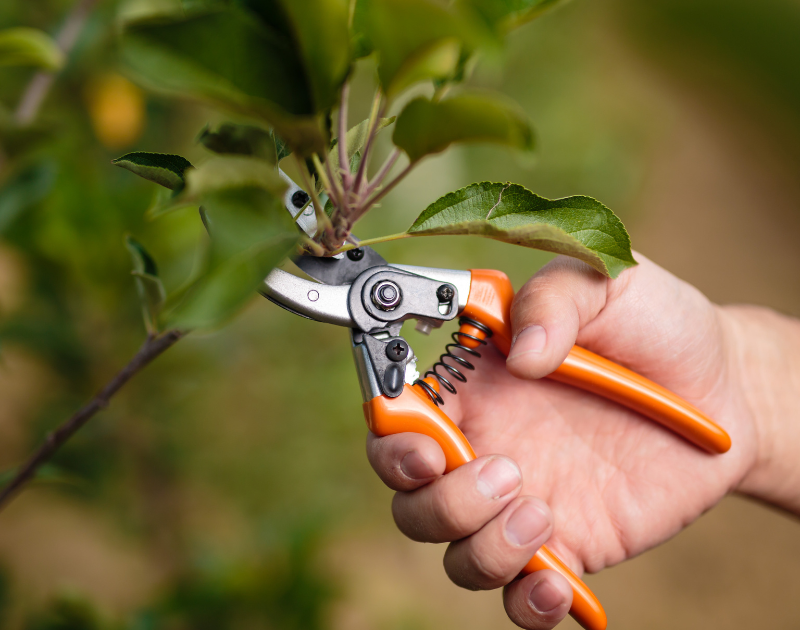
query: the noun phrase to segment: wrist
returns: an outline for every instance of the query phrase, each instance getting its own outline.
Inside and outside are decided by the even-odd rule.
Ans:
[[[755,456],[735,490],[796,513],[800,515],[800,403],[795,392],[800,391],[800,321],[779,314],[769,309],[750,306],[730,306],[719,308],[727,345],[733,397],[738,398],[742,407],[741,414],[751,423],[755,440]]]

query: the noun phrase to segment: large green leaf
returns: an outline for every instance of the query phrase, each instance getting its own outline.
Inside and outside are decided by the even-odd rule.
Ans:
[[[281,4],[286,12],[296,41],[296,45],[304,62],[318,112],[329,110],[338,102],[339,91],[349,71],[350,65],[350,37],[348,27],[349,0],[282,0]],[[247,0],[251,6],[262,5],[270,8],[277,3],[276,0]]]
[[[126,246],[132,256],[133,268],[132,274],[135,278],[143,316],[146,328],[150,335],[159,331],[158,318],[166,299],[166,293],[162,283],[158,276],[157,266],[153,258],[146,250],[143,245],[128,235],[125,240]]]
[[[231,155],[214,157],[188,173],[186,178],[187,184],[185,189],[176,201],[202,201],[205,195],[216,193],[225,190],[254,187],[262,189],[280,199],[287,188],[286,182],[278,175],[270,162],[252,157]]]
[[[263,120],[276,129],[292,148],[304,154],[325,151],[327,135],[318,115],[329,110],[337,100],[338,91],[349,69],[349,37],[347,29],[347,10],[343,0],[243,0],[220,9],[142,20],[129,24],[123,41],[122,56],[128,66],[141,81],[153,88],[200,100]]]
[[[473,9],[491,26],[501,31],[507,31],[534,19],[555,6],[564,2],[564,0],[459,0],[458,4]]]
[[[483,34],[474,22],[455,10],[429,0],[373,0],[356,6],[360,38],[368,43],[363,45],[365,50],[371,48],[378,52],[378,72],[381,83],[388,97],[393,97],[416,82],[433,79],[442,80],[451,77],[457,70],[462,47],[472,48],[482,41]]]
[[[45,33],[37,29],[24,27],[17,27],[0,30],[0,66],[33,66],[52,71],[60,69],[64,62],[64,54],[55,41]]]
[[[454,142],[486,141],[503,144],[528,152],[534,148],[534,133],[526,117],[514,106],[489,96],[465,94],[437,102],[420,97],[410,102],[398,117],[393,138],[395,145],[404,150],[414,163],[427,155],[443,151]]]
[[[286,185],[269,162],[249,157],[226,157],[213,158],[188,174],[186,188],[176,201],[177,205],[191,202],[202,204],[204,217],[211,236],[206,256],[200,272],[187,286],[173,298],[168,319],[170,325],[186,328],[214,328],[231,318],[252,298],[265,275],[288,254],[296,242],[299,233],[283,203]]]
[[[177,155],[146,152],[132,152],[112,161],[112,163],[171,190],[177,191],[183,189],[185,182],[185,174],[188,169],[192,168],[192,164],[184,158]]]
[[[519,245],[570,256],[583,260],[602,273],[613,278],[626,268],[636,264],[631,251],[630,239],[623,224],[610,209],[594,199],[582,195],[554,200],[543,198],[517,184],[484,182],[474,184],[444,196],[429,206],[407,231],[411,236],[472,234]]]

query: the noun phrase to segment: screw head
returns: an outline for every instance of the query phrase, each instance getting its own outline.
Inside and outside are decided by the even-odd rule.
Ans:
[[[402,299],[401,291],[399,286],[393,282],[389,281],[383,281],[377,283],[372,290],[372,302],[380,309],[386,311],[392,310],[398,306]]]
[[[443,284],[438,288],[436,293],[438,298],[440,302],[449,302],[454,298],[455,292],[452,286],[448,284]]]
[[[400,338],[389,341],[386,346],[386,354],[389,359],[393,361],[401,361],[408,357],[409,351],[409,347],[406,341]]]
[[[291,196],[291,201],[295,208],[300,209],[304,207],[308,202],[310,198],[306,192],[302,190],[298,190]]]
[[[348,258],[352,261],[361,261],[364,257],[364,250],[360,248],[352,249],[346,252]]]

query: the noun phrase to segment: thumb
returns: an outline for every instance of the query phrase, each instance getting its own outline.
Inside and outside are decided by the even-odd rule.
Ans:
[[[577,338],[579,331],[597,316],[607,302],[608,280],[587,264],[573,258],[559,256],[544,267],[531,278],[516,295],[511,309],[512,331],[512,346],[507,359],[507,370],[518,378],[535,379],[543,377],[557,369],[566,358]]]

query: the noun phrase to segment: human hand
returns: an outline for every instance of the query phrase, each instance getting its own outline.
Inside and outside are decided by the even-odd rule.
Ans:
[[[414,540],[451,543],[445,555],[445,570],[455,583],[474,590],[505,586],[505,607],[512,620],[526,629],[552,628],[569,612],[572,594],[564,577],[547,570],[514,581],[523,566],[544,542],[577,572],[594,572],[627,559],[671,537],[738,486],[753,469],[759,454],[757,428],[752,408],[742,391],[736,312],[714,306],[696,290],[639,255],[640,265],[610,282],[579,261],[560,257],[544,268],[517,294],[511,314],[516,341],[507,360],[493,347],[484,348],[475,370],[456,396],[445,396],[446,410],[482,457],[443,477],[444,455],[435,441],[422,435],[404,434],[368,439],[368,453],[375,470],[396,493],[392,508],[399,528]],[[734,447],[725,456],[711,456],[638,414],[588,393],[547,380],[535,380],[557,369],[575,343],[625,366],[679,394],[721,424],[732,437]]]

